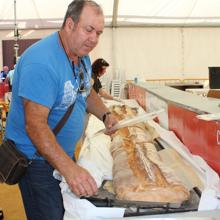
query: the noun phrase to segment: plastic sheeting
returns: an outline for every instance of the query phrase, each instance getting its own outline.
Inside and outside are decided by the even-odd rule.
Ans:
[[[152,127],[154,127],[159,134],[163,141],[165,141],[168,146],[177,151],[188,163],[194,167],[204,184],[204,188],[202,192],[202,195],[199,206],[199,210],[213,210],[220,209],[220,181],[219,177],[206,163],[201,157],[191,154],[187,148],[176,137],[173,132],[164,129],[153,121],[148,121]],[[96,181],[98,186],[100,186],[103,179],[111,179],[111,173],[112,159],[109,152],[110,142],[110,138],[102,134],[98,137],[94,137],[95,132],[103,128],[103,123],[93,116],[92,116],[89,121],[86,131],[86,141],[81,150],[78,163],[89,171]],[[81,220],[87,219],[87,220],[111,218],[123,216],[123,209],[117,208],[98,208],[86,200],[77,198],[71,191],[63,178],[60,186],[63,197],[65,210],[64,220]],[[139,107],[135,100],[127,100],[126,104],[132,107]],[[112,105],[115,101],[108,101],[108,105]],[[55,177],[59,179],[59,175],[55,172]],[[139,108],[139,113],[143,112],[143,109]]]

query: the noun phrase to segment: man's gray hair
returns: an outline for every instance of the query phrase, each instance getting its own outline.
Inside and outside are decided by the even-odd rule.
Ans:
[[[74,22],[76,23],[78,22],[83,9],[86,5],[88,5],[92,6],[96,8],[98,13],[103,13],[101,6],[94,1],[90,0],[73,0],[69,5],[66,13],[64,19],[62,26],[62,28],[64,28],[66,21],[68,17],[71,17]]]

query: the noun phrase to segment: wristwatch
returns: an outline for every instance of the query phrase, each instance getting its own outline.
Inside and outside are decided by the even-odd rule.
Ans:
[[[108,115],[112,113],[110,112],[105,112],[102,117],[102,120],[104,123],[107,116]]]

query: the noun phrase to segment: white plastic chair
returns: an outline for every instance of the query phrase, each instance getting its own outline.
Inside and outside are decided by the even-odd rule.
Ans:
[[[121,92],[121,84],[120,80],[112,80],[111,89],[111,94],[113,97],[120,98]]]

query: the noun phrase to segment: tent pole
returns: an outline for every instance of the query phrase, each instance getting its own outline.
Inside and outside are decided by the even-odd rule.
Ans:
[[[18,40],[19,36],[19,33],[17,25],[16,9],[16,0],[14,0],[14,64],[16,64],[19,56],[18,54],[19,48]]]

